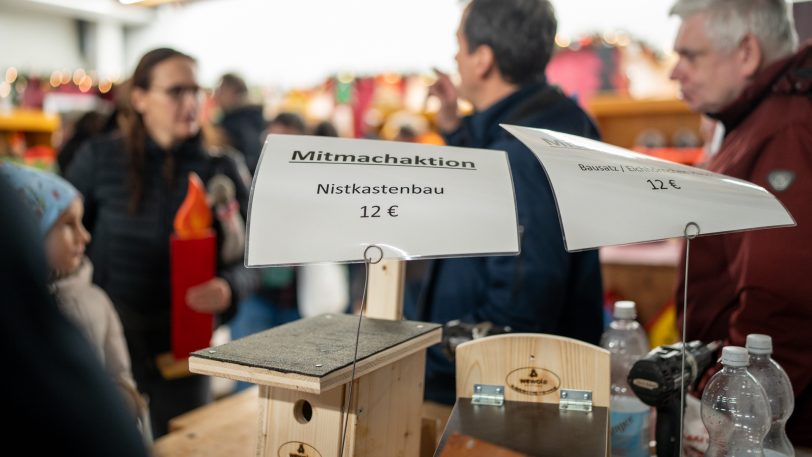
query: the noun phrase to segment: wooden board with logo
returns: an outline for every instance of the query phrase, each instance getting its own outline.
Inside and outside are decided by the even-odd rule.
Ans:
[[[609,455],[610,354],[605,349],[570,338],[543,334],[505,334],[478,339],[459,345],[456,350],[456,377],[457,401],[441,440],[440,450],[453,432],[463,433],[509,449],[533,455],[556,456],[588,456]],[[592,395],[592,410],[588,412],[559,408],[562,390],[590,391]],[[472,399],[476,384],[501,386],[504,393],[504,406],[472,405]]]
[[[560,389],[590,390],[593,394],[593,405],[608,407],[610,391],[609,365],[610,361],[608,351],[581,341],[552,335],[534,334],[508,334],[484,338],[461,344],[456,350],[457,370],[456,388],[458,397],[472,397],[474,384],[505,385],[505,400],[559,404]]]

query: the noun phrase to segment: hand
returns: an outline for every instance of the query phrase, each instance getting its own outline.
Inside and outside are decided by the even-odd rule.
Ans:
[[[231,298],[231,290],[229,285],[224,279],[216,277],[199,285],[189,288],[186,294],[186,301],[189,307],[198,312],[215,314],[223,312],[230,306]]]
[[[437,76],[437,80],[433,85],[429,87],[429,95],[437,97],[441,103],[440,109],[437,114],[436,122],[440,130],[447,133],[456,130],[460,123],[460,119],[458,113],[458,91],[447,74],[435,68],[434,71]]]

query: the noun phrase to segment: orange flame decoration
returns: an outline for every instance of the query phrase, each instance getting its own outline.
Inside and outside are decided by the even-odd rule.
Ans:
[[[182,239],[200,238],[206,235],[211,228],[212,220],[212,213],[207,203],[204,185],[196,173],[192,172],[189,175],[189,183],[186,197],[177,212],[174,221],[174,227],[176,235]]]

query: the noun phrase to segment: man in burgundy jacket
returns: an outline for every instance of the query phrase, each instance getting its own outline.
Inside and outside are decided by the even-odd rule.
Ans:
[[[798,226],[701,237],[692,242],[689,267],[686,340],[724,340],[725,344],[744,346],[747,333],[763,333],[772,336],[775,359],[785,368],[791,379],[795,395],[795,408],[786,428],[794,446],[812,447],[812,43],[807,43],[798,50],[797,37],[784,0],[679,0],[670,12],[683,20],[674,47],[680,58],[671,76],[680,83],[683,98],[692,108],[720,121],[725,133],[721,148],[710,161],[709,170],[750,181],[764,187],[778,198],[795,219]],[[681,277],[677,303],[682,303],[682,285],[685,279]]]

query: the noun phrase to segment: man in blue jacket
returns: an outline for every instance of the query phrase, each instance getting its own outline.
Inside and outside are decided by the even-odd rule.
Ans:
[[[554,198],[545,172],[531,151],[500,127],[501,123],[543,128],[594,138],[599,135],[592,121],[576,103],[546,82],[545,69],[551,55],[557,25],[553,6],[546,0],[473,0],[464,11],[457,35],[459,47],[456,59],[462,83],[457,89],[442,72],[431,91],[442,103],[437,122],[449,145],[507,151],[515,189],[521,240],[520,256],[480,257],[436,260],[430,265],[419,298],[405,305],[406,318],[444,323],[456,319],[471,323],[486,322],[511,327],[514,331],[556,334],[598,344],[602,330],[602,286],[597,252],[591,251],[569,254],[565,249]],[[437,345],[428,351],[425,394],[427,400],[448,404],[455,402],[454,362]],[[457,113],[457,96],[470,100],[476,110],[473,115],[461,119]]]

